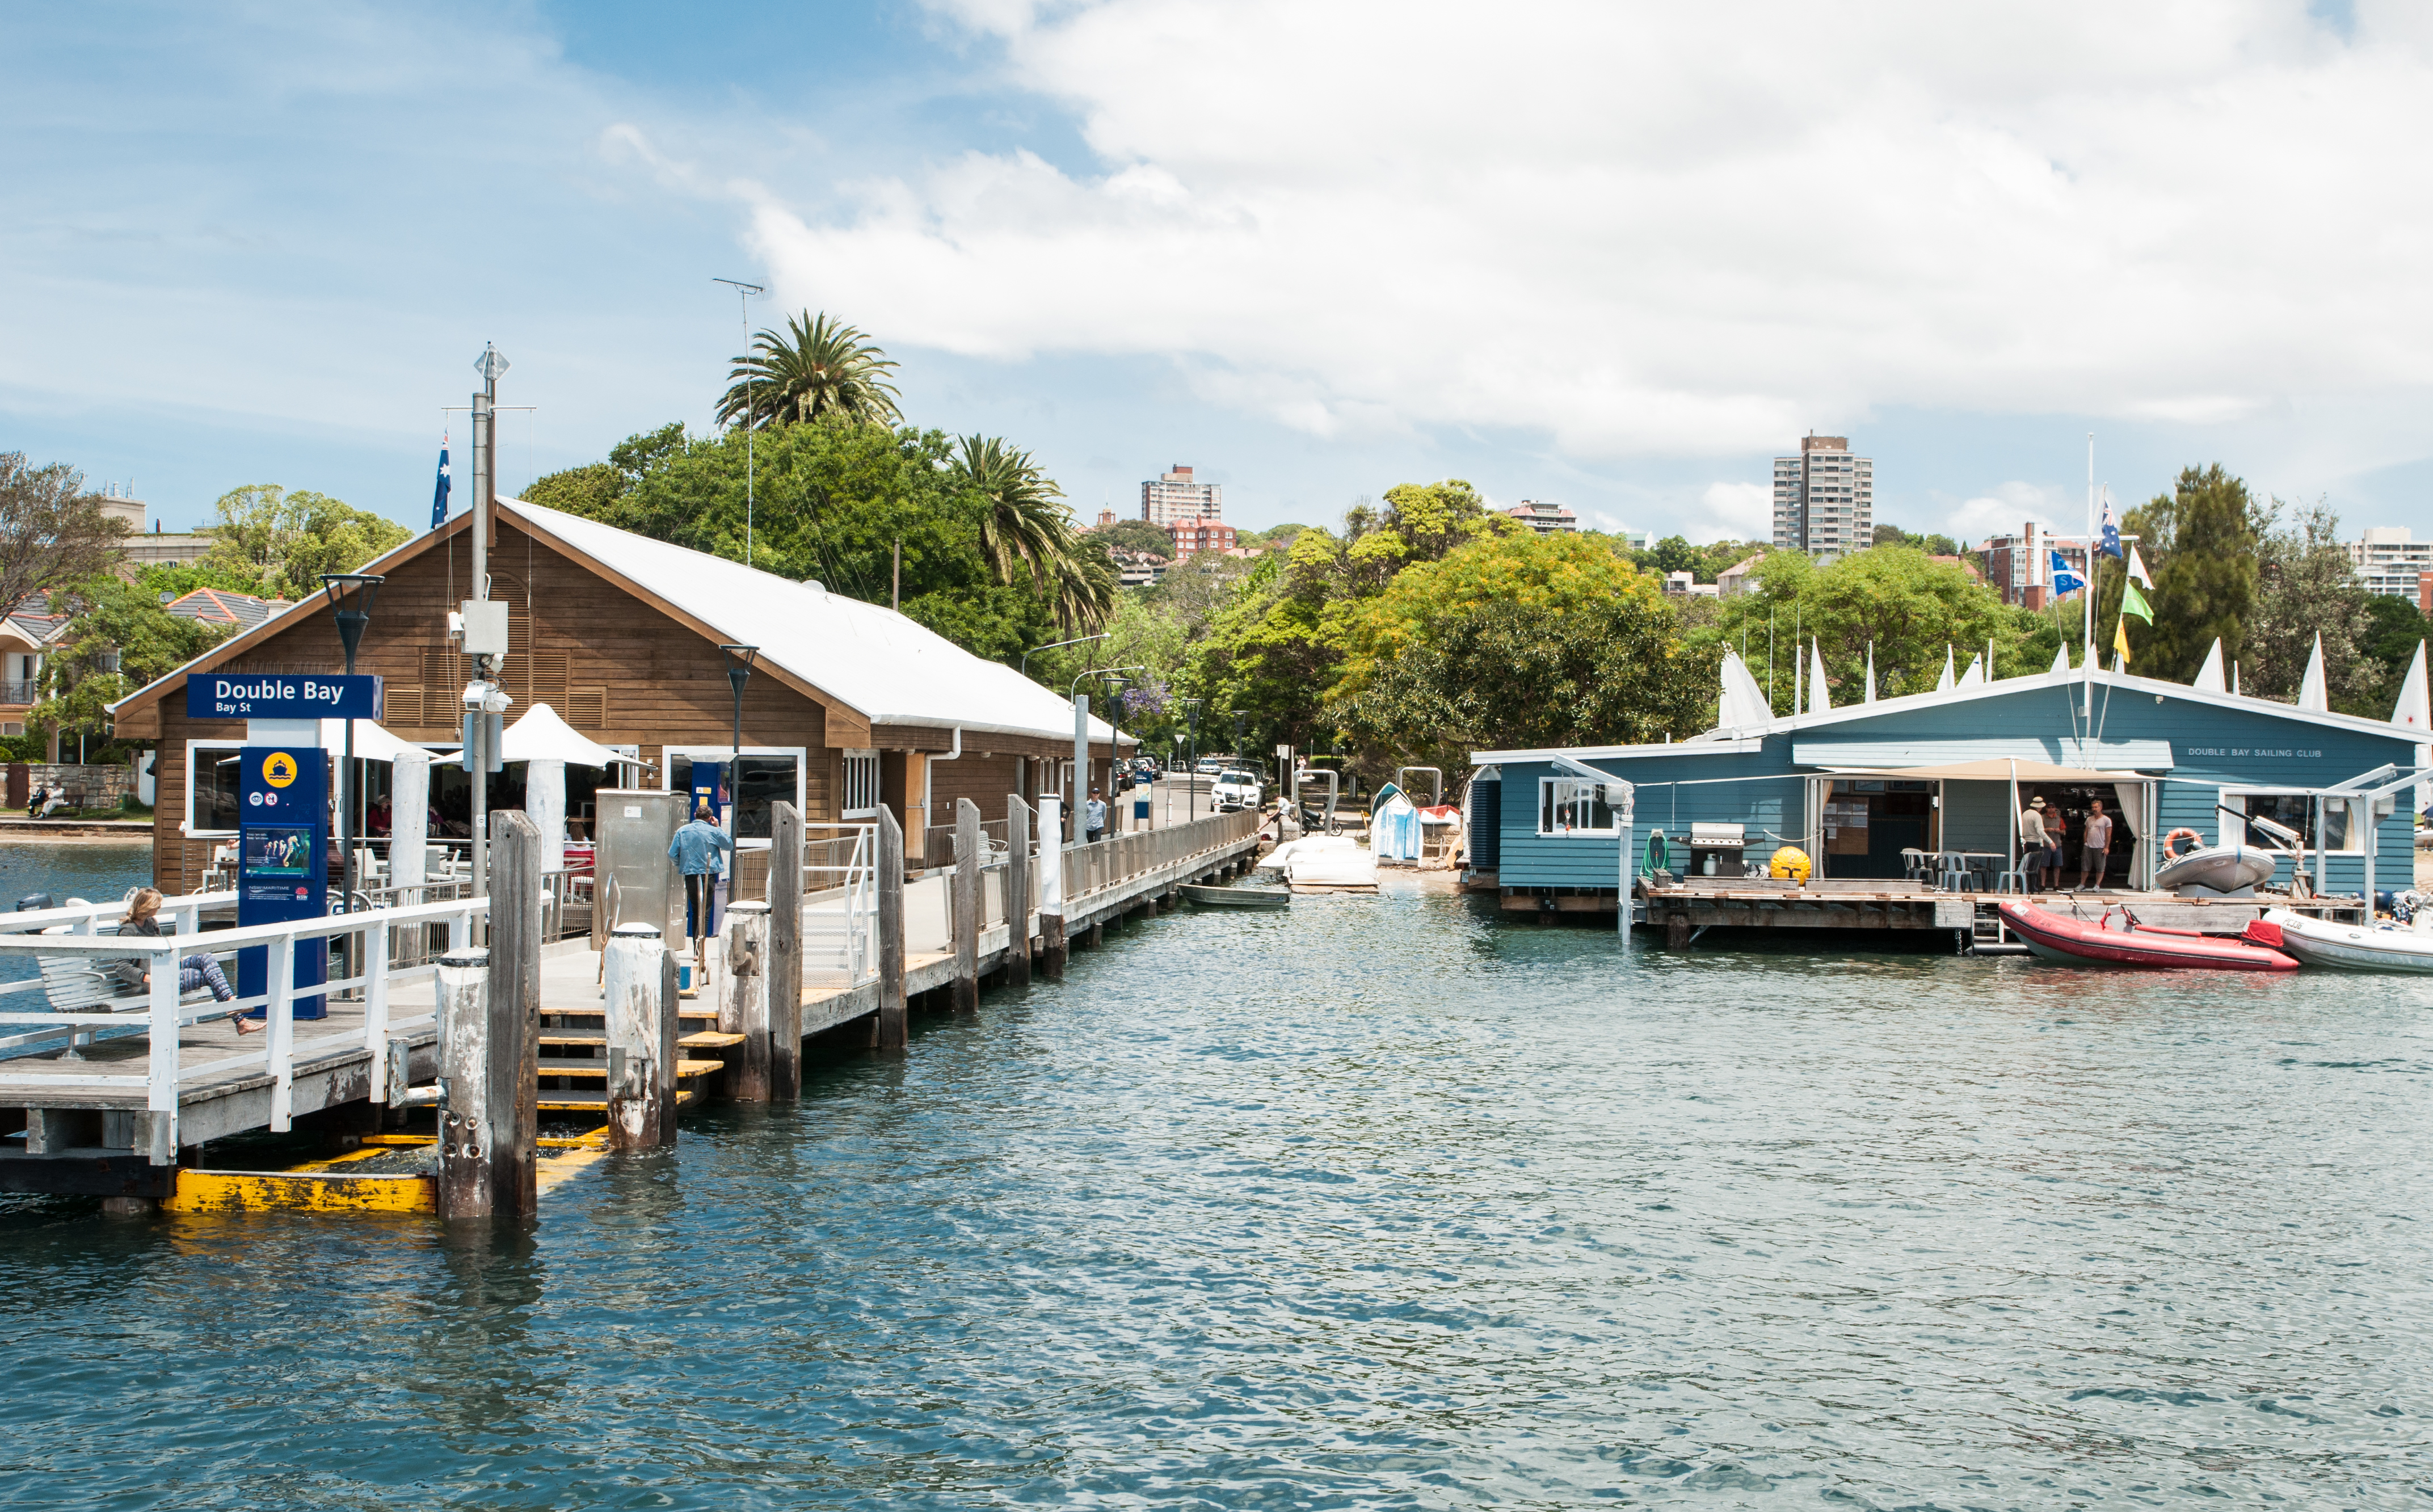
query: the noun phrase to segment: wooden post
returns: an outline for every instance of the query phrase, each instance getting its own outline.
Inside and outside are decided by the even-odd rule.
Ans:
[[[655,925],[635,923],[620,925],[611,932],[604,955],[604,1018],[607,1061],[605,1088],[608,1141],[614,1149],[656,1148],[664,1112],[659,1106],[662,998],[674,995],[667,987],[674,960]]]
[[[892,811],[881,806],[877,817],[877,904],[879,941],[878,1003],[875,1044],[881,1050],[902,1050],[908,1043],[904,903],[905,837]]]
[[[1006,912],[1009,926],[1008,950],[1004,965],[1008,985],[1018,989],[1027,988],[1030,979],[1029,930],[1031,858],[1030,855],[1031,809],[1019,794],[1011,794],[1008,805],[1009,856],[1004,886]]]
[[[804,825],[799,810],[789,801],[772,804],[773,832],[768,896],[769,929],[764,976],[768,1015],[768,1096],[774,1100],[792,1101],[800,1096],[802,960],[802,928]]]
[[[440,1081],[446,1100],[439,1120],[437,1206],[443,1218],[485,1217],[494,1212],[486,1142],[482,1131],[487,1125],[489,951],[479,947],[443,954],[435,971],[440,1044]]]
[[[493,1107],[499,1113],[490,1140],[494,1153],[495,1212],[529,1217],[537,1213],[537,1049],[540,1011],[540,971],[544,920],[543,838],[536,824],[524,812],[511,811],[493,819],[489,862],[491,892],[491,975],[489,1003],[492,1052],[488,1082]]]
[[[1062,979],[1065,961],[1066,944],[1063,911],[1066,890],[1065,866],[1080,851],[1066,849],[1063,843],[1059,798],[1052,795],[1041,799],[1042,833],[1040,907],[1042,943],[1041,970],[1050,980]]]
[[[771,1096],[769,974],[766,970],[770,922],[768,903],[749,900],[729,904],[726,943],[727,987],[719,1014],[722,1031],[742,1034],[742,1054],[727,1095],[740,1101],[768,1101]],[[731,1012],[737,1028],[725,1029]]]
[[[980,852],[983,845],[980,809],[968,799],[959,799],[956,806],[955,873],[953,883],[953,933],[955,953],[954,1007],[959,1011],[976,1011],[978,1006],[978,947],[981,921],[980,892]]]

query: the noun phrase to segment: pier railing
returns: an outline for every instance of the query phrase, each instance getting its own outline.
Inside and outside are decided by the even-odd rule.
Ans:
[[[1257,836],[1262,817],[1255,811],[1245,809],[1154,829],[1114,836],[1095,843],[1066,848],[1064,855],[1067,897],[1076,901],[1115,888],[1218,849]]]
[[[197,934],[185,932],[185,921],[210,903],[208,893],[167,900],[162,912],[179,920],[180,933],[170,937],[101,935],[95,926],[65,936],[26,932],[43,926],[43,916],[80,911],[54,910],[8,916],[0,928],[0,956],[88,959],[97,967],[136,960],[150,980],[130,1012],[0,1010],[0,1035],[33,1029],[34,1037],[69,1038],[68,1057],[77,1057],[78,1031],[140,1027],[149,1043],[142,1060],[94,1062],[84,1071],[31,1070],[0,1060],[0,1104],[12,1093],[77,1094],[72,1105],[143,1110],[150,1120],[144,1140],[156,1165],[176,1163],[179,1096],[188,1088],[258,1069],[271,1079],[270,1130],[291,1129],[297,1071],[360,1050],[370,1058],[369,1100],[385,1102],[385,1069],[393,1042],[436,1028],[436,997],[426,1011],[394,1012],[395,990],[429,976],[429,965],[398,971],[389,948],[397,931],[444,924],[452,949],[471,945],[489,909],[487,897],[442,901]],[[265,951],[267,991],[225,1001],[180,1001],[179,960],[202,953],[223,960],[257,945]],[[180,1031],[207,1020],[248,1013],[258,1008],[266,1015],[263,1041],[213,1059],[181,1064]],[[298,957],[312,950],[361,963],[358,971],[301,989],[294,983]],[[297,1019],[298,1002],[318,998],[326,1005],[344,995],[360,999],[328,1020]],[[352,942],[351,951],[332,952],[332,942]],[[95,926],[110,910],[94,909]]]

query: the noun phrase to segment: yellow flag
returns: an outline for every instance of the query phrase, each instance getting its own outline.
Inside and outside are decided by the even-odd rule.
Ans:
[[[2126,616],[2124,615],[2116,620],[2116,630],[2115,644],[2117,652],[2124,664],[2133,659],[2126,635]]]

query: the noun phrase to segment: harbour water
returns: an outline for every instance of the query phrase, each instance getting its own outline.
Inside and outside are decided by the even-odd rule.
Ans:
[[[13,909],[21,898],[48,892],[60,904],[76,896],[95,902],[120,898],[130,888],[150,882],[152,852],[147,840],[99,841],[0,840],[0,909]],[[30,964],[17,959],[0,959],[0,982],[34,977]]]
[[[1188,912],[1114,930],[1059,984],[989,995],[978,1016],[918,1018],[908,1057],[816,1060],[799,1107],[711,1106],[669,1157],[612,1159],[552,1192],[528,1233],[449,1232],[427,1221],[282,1216],[104,1221],[88,1202],[0,1198],[9,1430],[0,1500],[30,1506],[961,1507],[1023,1503],[1138,1507],[1575,1507],[1610,1502],[1906,1507],[2244,1504],[2417,1506],[2433,1470],[2433,1266],[2426,1147],[2433,984],[2374,977],[2081,974],[2029,961],[1713,950],[1620,956],[1609,933],[1495,921],[1447,894],[1297,899],[1287,914]]]

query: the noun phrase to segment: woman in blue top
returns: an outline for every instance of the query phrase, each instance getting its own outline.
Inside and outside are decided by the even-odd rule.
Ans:
[[[715,824],[712,807],[705,802],[697,807],[693,819],[674,834],[668,853],[684,876],[688,908],[688,927],[693,943],[697,968],[702,965],[706,953],[705,940],[714,922],[708,917],[714,901],[714,883],[723,869],[720,857],[734,850],[733,840]]]

